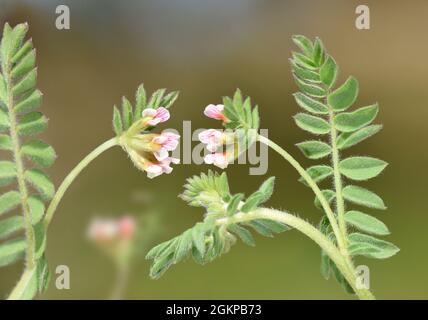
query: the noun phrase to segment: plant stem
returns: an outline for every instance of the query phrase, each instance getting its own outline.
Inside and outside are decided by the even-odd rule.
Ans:
[[[258,139],[260,142],[265,144],[274,150],[278,153],[296,169],[301,176],[308,184],[313,191],[316,196],[319,200],[328,218],[338,242],[340,248],[345,247],[345,244],[341,236],[341,233],[334,214],[328,202],[321,191],[316,183],[298,161],[293,158],[290,154],[281,147],[272,141],[265,137],[258,135]]]
[[[347,242],[347,228],[345,218],[345,209],[344,200],[342,192],[342,182],[341,175],[339,169],[339,161],[340,163],[339,152],[337,146],[337,131],[333,121],[334,113],[331,107],[329,105],[329,123],[331,128],[330,135],[331,139],[332,155],[331,157],[333,169],[334,182],[334,186],[336,195],[336,202],[338,222],[341,235],[344,245],[341,249],[342,253],[348,257]]]
[[[78,164],[66,177],[61,184],[54,196],[47,210],[44,220],[46,230],[49,225],[52,219],[56,209],[59,203],[67,190],[71,184],[75,179],[89,164],[91,162],[101,154],[105,151],[119,144],[118,137],[111,138],[113,139],[108,140],[97,147],[82,160]]]
[[[110,298],[110,300],[118,300],[122,299],[124,293],[128,282],[129,272],[129,265],[128,261],[123,263],[118,263],[116,267],[117,271],[116,279]]]
[[[283,223],[298,230],[307,236],[319,245],[336,265],[360,299],[371,300],[376,299],[369,290],[356,287],[356,271],[347,263],[346,259],[332,242],[316,228],[311,224],[291,214],[274,209],[260,208],[248,213],[238,213],[230,217],[218,219],[216,223],[219,225],[225,225],[238,223],[259,219],[267,219]]]
[[[21,150],[17,126],[17,116],[14,109],[13,84],[10,72],[11,70],[10,63],[6,63],[6,70],[2,70],[5,78],[8,102],[7,105],[9,116],[10,126],[9,130],[10,134],[14,160],[16,167],[16,172],[18,187],[21,198],[21,206],[23,211],[24,225],[27,245],[26,248],[26,267],[30,269],[35,268],[35,246],[34,229],[33,229],[31,212],[28,203],[28,191],[25,179],[25,172],[23,163],[20,152]]]

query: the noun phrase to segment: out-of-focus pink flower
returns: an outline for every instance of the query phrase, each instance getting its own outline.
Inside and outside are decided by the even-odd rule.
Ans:
[[[152,142],[154,145],[154,154],[157,160],[161,161],[166,159],[167,157],[168,159],[168,151],[172,151],[176,149],[179,143],[180,135],[169,132],[165,132],[160,135],[153,138]]]
[[[103,219],[97,218],[90,224],[88,233],[90,238],[94,241],[101,244],[106,243],[111,243],[115,241],[130,239],[134,235],[136,227],[136,223],[134,218],[130,216],[126,216],[119,219]]]
[[[227,119],[223,113],[224,107],[224,105],[220,104],[217,105],[211,104],[205,108],[204,113],[207,117],[226,122]]]
[[[132,238],[135,233],[136,227],[136,222],[134,218],[130,216],[126,216],[121,218],[118,222],[118,227],[119,235],[123,238]]]
[[[142,113],[142,117],[144,124],[146,124],[150,126],[154,126],[160,123],[165,122],[170,118],[170,114],[168,110],[164,107],[160,107],[156,109],[150,108],[145,109]]]
[[[206,164],[213,164],[218,167],[222,169],[224,169],[228,166],[229,162],[228,161],[228,157],[226,152],[222,153],[218,153],[209,154],[204,157],[204,160]]]
[[[225,139],[223,133],[217,130],[213,129],[207,129],[209,130],[205,130],[200,133],[199,133],[198,137],[201,142],[207,145],[208,146],[206,146],[209,151],[214,152],[222,145],[223,145]]]

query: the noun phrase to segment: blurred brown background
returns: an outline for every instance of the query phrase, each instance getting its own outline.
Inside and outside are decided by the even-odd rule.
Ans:
[[[180,99],[173,107],[169,126],[181,130],[182,120],[192,120],[192,128],[216,126],[215,122],[205,119],[202,114],[203,107],[240,88],[260,106],[263,128],[268,128],[270,137],[308,165],[293,144],[309,137],[295,126],[291,117],[299,110],[291,95],[295,90],[287,60],[294,47],[290,38],[294,33],[320,37],[341,68],[340,81],[352,74],[359,79],[361,92],[358,102],[361,106],[378,100],[381,110],[377,120],[385,125],[381,133],[350,150],[353,154],[369,154],[388,161],[390,165],[382,177],[363,184],[381,195],[390,209],[384,212],[372,212],[385,222],[393,233],[389,238],[402,249],[398,255],[385,261],[359,259],[359,263],[370,265],[372,287],[378,298],[428,298],[427,204],[426,200],[428,179],[426,138],[428,133],[428,81],[427,1],[364,1],[371,8],[371,30],[362,32],[355,28],[355,8],[361,1],[326,0],[262,1],[251,0],[113,1],[0,0],[0,21],[13,24],[28,21],[38,54],[39,87],[44,93],[43,111],[50,119],[50,126],[44,138],[55,147],[60,158],[49,171],[57,186],[78,161],[96,146],[112,136],[111,124],[112,106],[119,103],[122,94],[132,98],[139,83],[144,82],[149,91],[162,87],[181,90]],[[186,178],[207,170],[209,166],[177,165],[172,175],[149,180],[132,166],[126,155],[118,148],[103,155],[73,184],[62,202],[49,232],[47,253],[53,272],[56,265],[65,264],[71,268],[71,289],[59,291],[53,284],[43,298],[66,299],[106,298],[115,271],[107,259],[92,246],[85,237],[86,227],[93,215],[144,214],[147,207],[161,214],[164,227],[156,242],[169,239],[201,219],[203,211],[187,206],[177,197]],[[164,298],[272,298],[349,298],[333,280],[325,281],[319,273],[319,248],[296,231],[292,231],[272,239],[257,237],[256,249],[239,243],[224,257],[204,267],[191,261],[175,266],[158,281],[148,279],[149,262],[141,262],[135,266],[126,298],[135,299]],[[321,213],[312,206],[313,197],[310,191],[296,181],[298,175],[277,155],[270,152],[268,175],[278,176],[276,191],[268,205],[298,213],[314,223],[318,222]],[[234,165],[227,169],[232,191],[249,193],[255,189],[267,176],[248,176],[248,165]],[[2,269],[0,273],[0,295],[4,296],[14,284],[21,271],[21,265]],[[71,11],[71,29],[63,31],[55,29],[55,7],[60,4],[67,4]],[[148,193],[150,200],[139,199]]]

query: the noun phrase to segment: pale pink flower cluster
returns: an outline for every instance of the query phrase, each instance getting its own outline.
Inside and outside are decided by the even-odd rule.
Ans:
[[[169,156],[169,152],[175,150],[179,143],[180,136],[177,134],[169,132],[165,132],[161,134],[141,134],[136,136],[131,139],[131,145],[128,149],[128,152],[136,166],[146,172],[149,178],[154,178],[164,173],[168,174],[172,172],[171,164],[178,164],[181,160]],[[160,107],[156,109],[148,108],[142,112],[141,127],[145,128],[148,126],[154,126],[160,123],[166,122],[170,117],[169,111],[165,107]]]
[[[134,218],[130,216],[125,216],[118,219],[105,219],[97,218],[93,220],[89,227],[88,234],[89,238],[95,242],[102,244],[107,243],[111,243],[117,241],[128,240],[132,238],[135,234],[136,226],[136,222]]]
[[[218,149],[228,143],[226,134],[218,130],[213,129],[209,129],[201,132],[198,137],[201,142],[206,145],[208,151],[213,152],[204,157],[204,162],[207,164],[213,164],[219,168],[224,169],[228,166],[229,162],[229,156],[227,151],[223,152],[224,151],[219,152]],[[210,104],[205,108],[204,113],[207,117],[225,122],[227,122],[227,119],[223,113],[224,109],[224,105],[218,104],[219,105]]]

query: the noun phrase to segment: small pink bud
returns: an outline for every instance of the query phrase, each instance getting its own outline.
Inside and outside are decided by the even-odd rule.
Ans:
[[[204,113],[207,117],[226,122],[227,119],[223,113],[224,107],[224,105],[220,104],[217,105],[211,104],[205,108]]]

